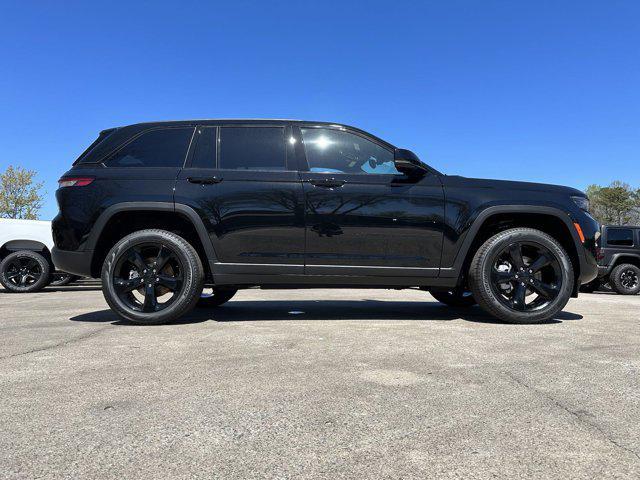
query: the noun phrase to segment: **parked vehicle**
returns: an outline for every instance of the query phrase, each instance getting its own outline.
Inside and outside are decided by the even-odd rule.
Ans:
[[[583,286],[581,290],[587,292],[599,289],[604,285],[609,284],[612,290],[619,294],[626,295],[634,295],[640,293],[640,226],[623,226],[607,225],[602,226],[600,244],[597,257],[599,269],[599,275],[597,279]]]
[[[66,285],[78,278],[74,275],[56,270],[51,259],[51,249],[53,245],[51,230],[51,222],[45,221],[6,219],[0,219],[0,282],[8,291],[13,292],[25,293],[38,291],[48,285],[57,286]]]
[[[582,192],[566,187],[519,182],[475,179],[445,175],[420,161],[416,155],[354,127],[318,122],[275,120],[209,120],[137,124],[103,131],[60,180],[56,196],[61,210],[53,222],[55,263],[76,274],[102,278],[104,297],[115,312],[134,323],[164,323],[185,314],[199,301],[204,284],[212,292],[204,301],[215,307],[231,299],[238,289],[251,287],[278,288],[341,287],[424,288],[445,304],[466,306],[477,303],[495,317],[513,323],[534,323],[552,319],[578,291],[578,286],[597,277],[596,245],[600,225],[588,214],[588,200]]]

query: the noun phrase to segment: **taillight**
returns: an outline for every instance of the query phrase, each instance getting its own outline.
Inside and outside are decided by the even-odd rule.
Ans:
[[[88,177],[63,177],[58,180],[58,184],[59,188],[70,187],[79,187],[86,186],[90,184],[94,181],[94,178]]]

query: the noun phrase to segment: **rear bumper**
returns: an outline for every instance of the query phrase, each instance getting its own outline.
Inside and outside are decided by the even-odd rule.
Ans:
[[[51,254],[54,265],[58,270],[85,277],[91,277],[91,262],[93,254],[93,251],[86,250],[82,251],[73,251],[61,250],[53,246]]]
[[[608,275],[610,272],[610,267],[608,266],[599,266],[598,269],[598,277],[602,277]]]

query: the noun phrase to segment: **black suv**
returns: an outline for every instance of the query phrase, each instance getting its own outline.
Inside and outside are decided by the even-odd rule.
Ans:
[[[345,287],[414,288],[428,289],[437,300],[455,306],[479,305],[496,317],[509,322],[530,323],[546,321],[556,315],[577,292],[580,285],[595,279],[598,269],[595,256],[599,225],[588,213],[588,200],[582,192],[568,187],[446,176],[420,161],[416,155],[359,129],[331,123],[281,120],[203,120],[137,124],[103,131],[60,180],[57,195],[60,211],[53,222],[54,262],[63,270],[80,275],[102,278],[104,295],[111,308],[130,321],[149,324],[170,321],[189,311],[198,302],[215,307],[229,300],[239,289],[252,287],[277,288]]]
[[[608,282],[616,293],[627,295],[634,295],[640,293],[640,226],[620,226],[608,225],[602,227],[600,243],[601,247],[598,252],[599,275],[600,279],[588,285],[595,288],[601,283]]]

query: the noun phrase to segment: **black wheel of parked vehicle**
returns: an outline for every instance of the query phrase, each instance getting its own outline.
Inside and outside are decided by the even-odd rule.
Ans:
[[[49,286],[57,287],[64,286],[68,285],[78,279],[80,277],[69,273],[56,271],[58,272],[52,272],[50,281]]]
[[[592,293],[596,291],[600,288],[602,282],[598,279],[596,279],[592,281],[582,285],[578,288],[581,293]]]
[[[489,239],[479,248],[474,257],[469,271],[470,285],[474,297],[482,308],[501,320],[512,323],[539,323],[552,319],[567,303],[573,290],[574,280],[573,268],[569,257],[560,244],[548,234],[532,228],[514,228],[497,234]]]
[[[470,291],[462,289],[440,290],[434,289],[428,291],[438,302],[454,307],[471,307],[477,303]]]
[[[50,265],[46,258],[38,252],[28,251],[18,251],[8,255],[0,264],[0,282],[8,291],[18,293],[29,293],[38,291],[45,287],[48,283],[51,269]]]
[[[610,276],[610,282],[613,290],[617,293],[623,295],[634,295],[640,293],[640,268],[632,264],[621,264],[614,268]]]
[[[135,232],[123,238],[111,250],[107,256],[102,269],[102,282],[105,299],[111,308],[124,318],[137,324],[160,324],[174,320],[191,310],[197,302],[201,293],[204,274],[201,261],[193,246],[181,237],[168,231],[151,229]]]
[[[208,288],[204,288],[201,294],[197,304],[199,307],[203,307],[208,308],[217,307],[225,303],[231,299],[237,293],[237,289],[224,289]]]

